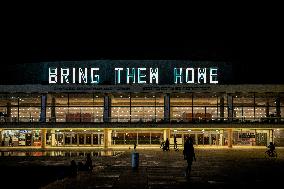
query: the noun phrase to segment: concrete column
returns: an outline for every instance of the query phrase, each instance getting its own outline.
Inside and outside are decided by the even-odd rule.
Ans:
[[[45,128],[43,129],[41,129],[41,136],[42,134],[41,141],[41,148],[44,149],[46,148],[46,137],[47,129]]]
[[[233,113],[233,96],[229,94],[228,94],[227,98],[227,102],[228,114],[228,119],[229,121],[233,121],[234,114]]]
[[[111,116],[111,97],[107,95],[105,96],[104,97],[104,104],[103,117],[103,121],[106,122],[111,122],[111,118],[110,120]]]
[[[223,146],[224,145],[223,140],[224,142],[223,131],[224,130],[220,130],[219,143],[219,145]]]
[[[233,133],[232,129],[227,129],[228,135],[228,147],[231,148],[232,148],[233,134]]]
[[[7,116],[5,121],[7,122],[11,122],[12,118],[11,120],[11,102],[7,102]]]
[[[170,129],[164,129],[164,141],[168,138],[170,141]]]
[[[51,117],[50,121],[52,122],[56,122],[56,109],[55,111],[56,102],[55,97],[52,97],[51,108]]]
[[[212,145],[212,139],[211,132],[209,132],[209,145]]]
[[[273,129],[270,129],[268,132],[267,143],[267,147],[271,141],[272,143],[273,141]]]
[[[109,148],[111,145],[111,130],[107,128],[105,128],[104,131],[104,148]]]
[[[55,146],[55,131],[53,128],[51,131],[51,146]]]
[[[220,101],[220,115],[219,116],[221,121],[225,120],[224,119],[224,98],[225,97],[221,96]]]
[[[93,146],[93,136],[94,134],[92,132],[91,137],[91,146]]]
[[[166,94],[164,97],[164,120],[165,122],[169,122],[170,120],[170,94]]]
[[[196,132],[195,135],[195,144],[198,145],[198,136]]]
[[[46,108],[47,98],[47,94],[43,94],[41,97],[41,105],[40,120],[38,121],[42,122],[46,122]]]

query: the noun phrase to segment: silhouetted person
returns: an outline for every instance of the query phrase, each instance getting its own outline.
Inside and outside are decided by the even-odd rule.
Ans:
[[[136,146],[137,146],[135,142],[134,144],[134,150],[136,150]]]
[[[169,147],[170,143],[169,145],[169,139],[167,137],[165,144],[165,148],[168,152],[169,151]]]
[[[188,137],[184,145],[184,149],[183,154],[184,152],[184,157],[187,161],[187,163],[186,176],[189,177],[190,175],[193,158],[196,162],[196,159],[193,145],[193,141],[191,137]]]
[[[174,138],[174,149],[177,149],[177,140],[175,135]]]
[[[86,170],[92,171],[93,167],[92,162],[91,155],[92,154],[88,153],[86,159],[86,163],[85,164]]]
[[[270,142],[269,146],[268,147],[269,149],[265,152],[267,152],[269,156],[273,156],[273,155],[275,152],[275,144],[274,146],[273,142]]]

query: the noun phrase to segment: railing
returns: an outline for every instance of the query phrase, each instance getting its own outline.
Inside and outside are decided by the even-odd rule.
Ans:
[[[168,119],[156,118],[123,118],[113,117],[109,118],[97,117],[90,117],[88,118],[69,119],[63,118],[46,118],[46,122],[76,123],[101,123],[105,122],[120,123],[182,123],[237,123],[255,123],[278,124],[284,124],[284,118],[278,117],[256,118],[221,118],[222,117],[214,118],[174,118]],[[15,117],[11,118],[7,117],[0,117],[0,124],[7,123],[28,123],[26,122],[34,123],[43,122],[45,121],[40,121],[39,117],[35,118],[31,117],[27,118],[21,118]]]

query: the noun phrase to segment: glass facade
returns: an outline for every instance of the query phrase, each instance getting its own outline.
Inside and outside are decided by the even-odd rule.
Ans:
[[[255,122],[270,121],[283,117],[284,111],[284,107],[281,99],[283,94],[263,93],[241,93],[229,94],[232,99],[229,105],[228,95],[213,93],[174,93],[170,95],[170,121],[179,122],[214,122],[222,120],[226,120],[230,117],[232,121],[243,122]],[[88,93],[84,94],[80,93],[55,93],[53,94],[47,94],[46,113],[46,122],[103,122],[104,114],[104,98],[105,94]],[[166,105],[164,99],[165,94],[161,93],[115,93],[109,96],[111,103],[110,108],[111,112],[107,115],[112,122],[162,122],[165,120],[164,115],[164,109]],[[41,114],[41,96],[45,94],[0,94],[0,109],[1,121],[18,122],[39,122]],[[276,104],[277,98],[280,98],[280,103]],[[230,116],[229,108],[233,110]]]
[[[30,93],[0,94],[0,120],[2,124],[1,135],[1,146],[10,146],[41,147],[44,140],[45,146],[52,147],[93,146],[103,147],[108,146],[131,146],[135,144],[140,145],[154,145],[158,146],[167,138],[171,139],[169,144],[173,145],[173,138],[176,137],[179,146],[183,145],[186,138],[192,137],[195,145],[228,145],[232,140],[232,145],[261,146],[267,145],[268,141],[275,140],[280,144],[284,144],[282,130],[259,128],[255,129],[245,128],[233,128],[231,135],[229,130],[223,127],[227,123],[247,123],[260,124],[264,123],[283,124],[284,106],[282,93],[225,93],[194,92],[188,93],[144,93],[114,93],[110,94],[96,93],[50,93],[46,94]],[[8,123],[15,123],[19,124],[28,122],[44,122],[54,124],[54,128],[47,128],[45,133],[39,128],[14,129],[2,127]],[[105,121],[112,125],[108,132],[105,128],[97,129],[91,127],[84,129],[85,124],[92,123],[104,124]],[[183,126],[177,129],[169,128],[155,128],[157,124],[175,124]],[[191,123],[209,123],[203,128],[191,128]],[[59,124],[78,124],[78,127],[68,128]],[[220,124],[220,128],[209,129],[211,123]],[[115,123],[126,124],[121,127],[116,128]],[[47,98],[45,105],[42,101],[43,97]],[[183,123],[190,123],[184,128]],[[84,128],[79,128],[81,123]],[[168,96],[169,100],[164,99]]]

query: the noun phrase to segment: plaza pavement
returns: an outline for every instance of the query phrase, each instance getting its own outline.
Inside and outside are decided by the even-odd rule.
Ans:
[[[183,160],[182,149],[175,151],[173,149],[169,152],[164,152],[160,149],[139,149],[139,146],[137,150],[139,154],[139,166],[138,170],[132,170],[131,165],[131,157],[132,149],[121,149],[125,152],[117,156],[103,156],[93,157],[93,162],[95,166],[94,170],[90,173],[86,172],[79,172],[76,177],[67,177],[56,181],[44,187],[44,189],[67,188],[133,188],[137,189],[142,188],[152,188],[150,189],[159,188],[248,188],[269,188],[284,184],[284,148],[277,148],[278,158],[267,158],[264,153],[267,148],[261,147],[256,148],[236,147],[233,148],[195,147],[196,153],[197,161],[193,162],[191,175],[190,179],[186,179],[184,173],[187,163]],[[79,160],[74,157],[75,161]]]

